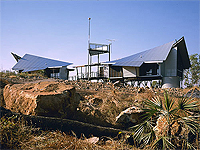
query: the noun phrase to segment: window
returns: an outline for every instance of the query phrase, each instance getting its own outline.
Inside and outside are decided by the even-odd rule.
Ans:
[[[148,76],[155,75],[159,75],[159,71],[158,73],[159,69],[159,65],[155,63],[145,63],[147,64],[144,63],[139,69],[139,75],[142,76]]]

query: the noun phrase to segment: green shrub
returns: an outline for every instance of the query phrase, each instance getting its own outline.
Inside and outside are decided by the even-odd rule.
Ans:
[[[0,73],[0,77],[4,77],[15,76],[16,74],[17,73],[7,70],[2,71]]]
[[[156,87],[157,83],[157,81],[153,81],[152,83],[152,87]]]
[[[146,100],[144,104],[145,108],[144,110],[145,114],[143,117],[143,122],[133,127],[132,126],[133,134],[133,138],[135,142],[138,147],[143,148],[148,145],[150,146],[150,149],[195,149],[195,147],[198,147],[198,135],[200,131],[200,123],[198,119],[193,115],[194,111],[198,111],[198,103],[189,97],[183,97],[179,99],[176,105],[174,100],[169,98],[167,92],[165,90],[164,98],[162,101],[158,96],[150,100]],[[197,143],[194,142],[196,137]]]

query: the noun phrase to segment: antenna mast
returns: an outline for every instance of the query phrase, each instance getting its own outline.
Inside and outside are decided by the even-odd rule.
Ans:
[[[89,27],[88,40],[88,79],[89,81],[91,69],[89,65],[90,65],[90,56],[89,52],[90,46],[90,22],[91,18],[88,18],[89,22]]]

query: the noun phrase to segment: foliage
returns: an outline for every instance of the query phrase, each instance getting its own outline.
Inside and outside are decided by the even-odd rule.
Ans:
[[[174,100],[169,98],[168,94],[165,90],[164,99],[165,100],[161,100],[158,96],[152,99],[145,102],[145,108],[143,109],[145,113],[143,117],[143,122],[133,127],[132,126],[133,134],[133,138],[136,143],[140,148],[144,148],[146,145],[150,145],[152,149],[186,149],[188,148],[193,149],[194,141],[190,141],[191,137],[196,136],[200,132],[199,129],[200,129],[199,120],[192,116],[192,111],[198,109],[198,103],[189,97],[183,97],[179,99],[176,105]]]
[[[0,72],[0,77],[15,78],[26,78],[30,79],[35,77],[36,78],[41,78],[45,77],[44,72],[44,70],[40,70],[31,72],[32,73],[28,72],[30,73],[26,72],[16,73],[17,72],[6,70]]]
[[[0,77],[4,77],[15,76],[16,74],[17,73],[7,70],[3,71],[0,72]]]
[[[30,139],[33,128],[29,127],[30,126],[25,126],[23,122],[22,124],[22,121],[19,121],[17,116],[13,116],[9,117],[2,117],[0,121],[1,131],[1,143],[2,149],[18,149],[22,147],[20,147],[21,143],[25,142]]]
[[[198,84],[199,87],[200,81],[200,54],[192,54],[194,55],[190,55],[190,57],[191,67],[189,69],[185,70],[184,75],[185,80],[184,84],[188,87],[191,87],[195,85],[196,84]]]
[[[156,87],[157,83],[157,81],[153,81],[152,83],[152,87]]]

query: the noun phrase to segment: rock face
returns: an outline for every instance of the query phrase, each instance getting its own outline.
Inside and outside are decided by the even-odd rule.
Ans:
[[[200,90],[196,87],[192,89],[187,92],[186,96],[190,97],[190,96],[194,98],[200,98]]]
[[[11,80],[10,82],[7,80],[3,78],[0,78],[0,105],[1,107],[5,107],[5,103],[3,95],[3,91],[4,87],[8,84],[12,84]]]
[[[167,124],[168,126],[166,118],[164,116],[160,116],[157,120],[156,125],[153,129],[155,132],[157,138],[158,138],[163,135],[164,135],[168,134],[166,132],[168,127]]]
[[[138,93],[142,93],[146,91],[145,90],[143,87],[141,87],[138,89]]]
[[[77,112],[78,112],[76,116],[75,116],[77,120],[90,123],[93,124],[104,126],[110,126],[110,124],[106,121],[105,116],[106,115],[102,114],[102,110],[100,108],[102,107],[103,101],[99,96],[93,96],[89,95],[91,96],[85,96],[85,100],[84,101],[80,101],[79,108],[78,106]],[[74,117],[73,119],[75,119]]]
[[[170,126],[169,128],[169,125],[168,125],[166,117],[161,115],[161,117],[160,115],[156,122],[156,126],[152,129],[156,132],[155,133],[157,139],[161,137],[162,136],[167,136],[167,131],[169,131],[168,135],[169,134],[173,136],[177,136],[178,138],[182,138],[183,135],[186,134],[186,129],[182,127],[184,126],[182,124],[180,121],[174,121]],[[170,128],[170,130],[167,129]]]
[[[129,108],[128,108],[120,113],[116,118],[116,123],[120,123],[125,125],[127,126],[139,123],[141,122],[141,115],[143,114],[143,110],[142,110],[138,107],[134,106]]]
[[[64,84],[59,82],[53,81],[39,81],[41,82],[31,83],[8,85],[10,84],[6,85],[3,92],[4,98],[6,104],[6,108],[11,110],[15,112],[19,112],[28,115],[54,116],[55,117],[66,117],[70,115],[75,111],[78,105],[80,100],[80,96],[76,93],[74,86]]]

